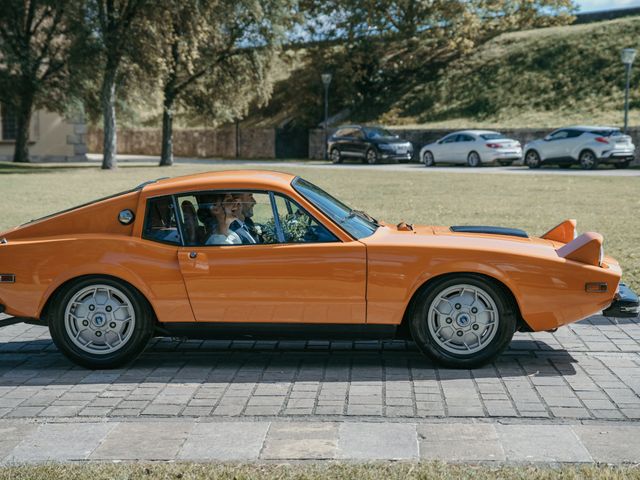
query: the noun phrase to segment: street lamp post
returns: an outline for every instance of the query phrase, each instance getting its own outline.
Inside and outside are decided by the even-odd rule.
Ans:
[[[325,161],[328,157],[327,147],[328,137],[328,96],[329,88],[332,78],[332,74],[328,73],[321,74],[321,78],[324,88],[324,146],[323,150]]]
[[[627,135],[628,125],[628,107],[629,95],[630,81],[631,67],[635,58],[636,54],[636,50],[632,48],[626,48],[622,50],[621,58],[626,70],[626,83],[625,94],[624,117],[624,134]]]

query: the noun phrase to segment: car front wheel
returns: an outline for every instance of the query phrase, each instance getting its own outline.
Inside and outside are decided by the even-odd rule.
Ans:
[[[598,162],[597,158],[593,152],[589,150],[585,150],[580,154],[579,158],[579,162],[582,169],[587,170],[591,170],[597,168]]]
[[[342,158],[339,149],[335,148],[331,150],[330,155],[331,160],[333,164],[338,164],[342,163]]]
[[[365,156],[365,160],[367,164],[372,165],[376,164],[378,161],[378,155],[375,149],[371,148],[369,149],[368,149]]]
[[[525,164],[531,169],[535,169],[540,168],[542,162],[541,161],[539,154],[535,150],[531,150],[529,151],[528,151],[525,157]]]
[[[423,155],[422,162],[423,164],[424,162],[425,167],[431,167],[435,165],[435,161],[433,153],[430,151],[425,151]]]
[[[120,367],[135,359],[143,350],[154,332],[154,323],[150,306],[138,291],[126,283],[107,277],[86,277],[70,284],[57,294],[49,310],[48,322],[52,338],[57,347],[72,361],[82,366],[92,369],[104,369]]]
[[[515,332],[517,320],[515,307],[501,286],[485,277],[469,274],[446,276],[419,292],[409,318],[411,332],[414,340],[420,349],[433,360],[445,366],[455,368],[475,368],[493,360],[508,346]]]

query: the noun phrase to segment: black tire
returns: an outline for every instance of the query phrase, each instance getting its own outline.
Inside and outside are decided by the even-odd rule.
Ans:
[[[615,163],[613,164],[616,169],[625,169],[629,167],[630,163],[630,161],[624,161],[626,162]]]
[[[409,327],[414,340],[422,352],[436,362],[449,368],[476,368],[494,360],[509,344],[515,332],[517,324],[517,307],[500,284],[484,276],[472,274],[456,274],[443,277],[419,291],[414,301],[409,317]],[[485,292],[492,300],[497,308],[498,320],[498,325],[492,338],[488,337],[488,343],[477,352],[466,354],[455,353],[445,349],[434,336],[427,323],[431,321],[428,316],[431,305],[441,293],[450,288],[464,284],[478,288]],[[452,331],[461,327],[451,318],[446,318],[446,323],[451,323]],[[475,329],[475,315],[466,327],[467,331],[464,338],[471,328]],[[458,317],[465,313],[464,304]]]
[[[513,162],[514,161],[498,161],[499,165],[502,166],[511,166]]]
[[[140,292],[128,284],[111,277],[91,276],[81,278],[69,284],[59,291],[52,300],[48,315],[48,323],[52,339],[59,350],[73,362],[89,369],[109,369],[121,367],[131,362],[144,350],[154,331],[154,317],[150,306]],[[117,350],[111,353],[91,353],[83,350],[73,342],[65,324],[65,311],[68,304],[76,294],[94,285],[102,285],[115,288],[121,292],[130,303],[133,309],[135,322],[127,341]],[[109,321],[103,320],[105,330]],[[93,325],[85,329],[94,329]],[[111,321],[111,325],[115,325],[115,322]]]
[[[330,158],[333,164],[340,164],[344,161],[338,148],[333,148],[330,153]]]
[[[540,156],[537,151],[533,150],[531,150],[526,153],[525,157],[524,162],[530,169],[535,169],[540,168],[541,164],[542,166],[542,160],[541,162]]]
[[[473,151],[471,151],[468,155],[467,159],[467,163],[469,167],[475,168],[480,167],[482,166],[482,162],[480,156],[477,152]]]
[[[377,151],[373,148],[370,148],[366,151],[364,160],[362,161],[370,165],[374,165],[374,164],[378,163],[378,155]]]
[[[424,151],[423,155],[421,160],[425,167],[431,167],[435,166],[435,160],[432,152],[430,151]]]
[[[599,163],[597,158],[595,154],[590,150],[585,150],[580,153],[579,160],[580,167],[584,170],[592,170],[597,168]]]

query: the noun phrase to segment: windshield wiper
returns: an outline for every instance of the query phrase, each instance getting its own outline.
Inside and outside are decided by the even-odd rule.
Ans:
[[[381,226],[380,225],[377,220],[372,217],[364,211],[352,209],[348,215],[340,222],[342,224],[348,220],[357,216],[369,222],[374,224],[377,227]]]

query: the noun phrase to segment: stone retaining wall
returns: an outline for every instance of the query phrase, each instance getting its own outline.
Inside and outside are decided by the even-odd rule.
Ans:
[[[275,129],[237,129],[232,126],[218,129],[178,129],[174,131],[173,143],[174,147],[174,155],[184,157],[210,158],[275,158]],[[155,155],[161,155],[161,129],[128,129],[118,131],[117,142],[117,151],[122,154]],[[87,135],[87,143],[89,150],[94,153],[102,153],[103,133],[101,129],[92,128]]]

